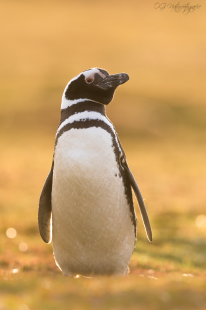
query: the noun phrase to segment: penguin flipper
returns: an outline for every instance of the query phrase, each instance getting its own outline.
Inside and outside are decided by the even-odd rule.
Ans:
[[[122,164],[125,169],[127,176],[128,179],[131,186],[132,187],[136,197],[139,205],[140,211],[145,229],[147,237],[150,242],[152,242],[152,231],[149,219],[146,208],[144,202],[144,201],[139,188],[136,182],[132,173],[129,168],[125,159],[124,158]]]
[[[42,238],[45,243],[50,243],[51,241],[51,214],[52,210],[51,203],[52,183],[53,175],[53,165],[52,163],[52,167],[48,175],[43,187],[40,197],[39,204],[38,217],[38,221],[39,231]]]

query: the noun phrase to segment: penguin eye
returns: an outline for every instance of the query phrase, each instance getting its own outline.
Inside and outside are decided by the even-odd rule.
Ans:
[[[95,80],[91,78],[87,78],[86,81],[87,84],[90,84]]]

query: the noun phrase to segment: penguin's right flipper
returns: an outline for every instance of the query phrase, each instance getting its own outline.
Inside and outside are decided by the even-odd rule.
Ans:
[[[39,204],[38,217],[38,221],[39,231],[42,238],[45,243],[50,243],[51,241],[51,214],[52,210],[51,201],[52,188],[53,170],[53,165],[52,163],[52,167],[48,175],[43,187],[40,197]]]

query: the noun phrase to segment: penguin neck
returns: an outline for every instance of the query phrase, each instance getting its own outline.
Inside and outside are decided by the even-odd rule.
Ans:
[[[75,104],[71,106],[61,110],[61,116],[60,123],[67,119],[72,115],[86,111],[92,111],[97,112],[103,115],[104,116],[106,116],[105,106],[103,104],[95,102],[89,100],[85,100],[85,101],[82,102],[82,101]]]

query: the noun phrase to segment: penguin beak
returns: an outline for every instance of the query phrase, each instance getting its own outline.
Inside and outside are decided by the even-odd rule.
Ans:
[[[107,90],[111,88],[115,88],[122,84],[123,84],[129,80],[129,76],[125,73],[119,73],[121,74],[110,75],[103,79],[97,86],[105,90]]]

